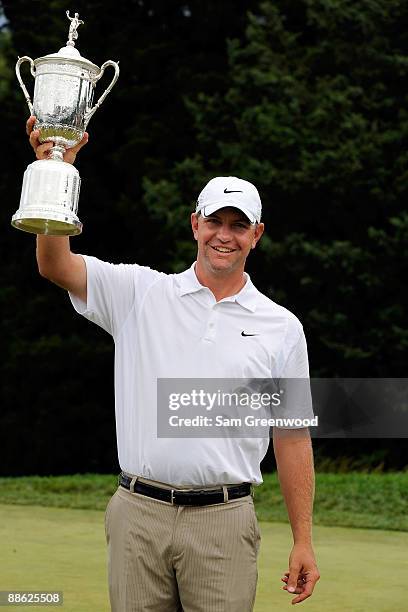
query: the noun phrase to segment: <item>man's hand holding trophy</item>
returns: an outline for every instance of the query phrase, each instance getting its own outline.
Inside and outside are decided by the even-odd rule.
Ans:
[[[34,128],[36,121],[36,116],[30,116],[26,123],[26,132],[29,137],[29,141],[35,153],[38,160],[50,159],[49,158],[50,149],[54,146],[52,141],[47,141],[41,145],[40,136],[40,130]],[[63,155],[63,161],[70,164],[74,164],[76,157],[76,155],[83,146],[88,143],[89,135],[86,131],[83,137],[78,144],[71,148],[66,149]]]

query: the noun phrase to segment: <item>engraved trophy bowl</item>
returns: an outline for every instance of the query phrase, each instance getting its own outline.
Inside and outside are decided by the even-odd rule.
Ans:
[[[100,68],[80,55],[73,42],[78,38],[77,27],[85,22],[78,18],[78,13],[72,18],[66,10],[67,17],[70,21],[69,38],[66,45],[57,52],[33,60],[27,56],[20,57],[16,64],[16,76],[24,93],[31,115],[37,116],[34,128],[40,130],[39,139],[41,143],[50,141],[54,144],[50,150],[48,159],[35,161],[27,167],[24,176],[19,209],[13,216],[11,222],[14,227],[30,233],[56,235],[74,235],[82,232],[82,224],[77,215],[80,186],[80,175],[73,165],[63,161],[64,152],[81,141],[90,119],[102,103],[115,84],[119,75],[118,63],[110,60],[105,62]],[[92,106],[95,87],[109,65],[115,69],[111,82],[96,104]],[[20,66],[27,61],[35,81],[33,103],[24,84],[20,72]]]

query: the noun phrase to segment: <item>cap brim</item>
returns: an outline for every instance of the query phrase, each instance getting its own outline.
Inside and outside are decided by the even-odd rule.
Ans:
[[[219,210],[223,208],[230,207],[237,208],[246,215],[251,224],[255,224],[257,220],[253,214],[253,213],[249,212],[246,208],[235,202],[223,202],[209,205],[198,209],[197,212],[201,213],[203,217],[207,217]]]

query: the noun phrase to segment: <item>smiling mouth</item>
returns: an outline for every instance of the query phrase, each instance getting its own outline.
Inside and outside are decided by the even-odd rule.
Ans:
[[[231,253],[235,251],[235,249],[230,249],[226,247],[218,247],[210,245],[209,245],[211,248],[220,253]]]

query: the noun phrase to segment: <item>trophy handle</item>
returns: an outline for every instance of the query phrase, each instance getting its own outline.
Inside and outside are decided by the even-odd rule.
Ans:
[[[95,112],[100,106],[117,81],[119,74],[119,63],[114,61],[108,60],[101,67],[100,72],[94,80],[95,83],[101,78],[103,74],[106,67],[110,66],[114,67],[115,72],[111,82],[104,92],[100,97],[96,104],[85,114],[84,119],[84,125],[85,130],[91,118]]]
[[[30,63],[30,68],[32,76],[36,77],[34,61],[28,56],[24,56],[18,59],[15,69],[17,78],[22,89],[28,106],[32,116],[34,114],[33,107],[29,94],[25,86],[20,73],[20,67],[22,63],[26,62],[26,61]]]

